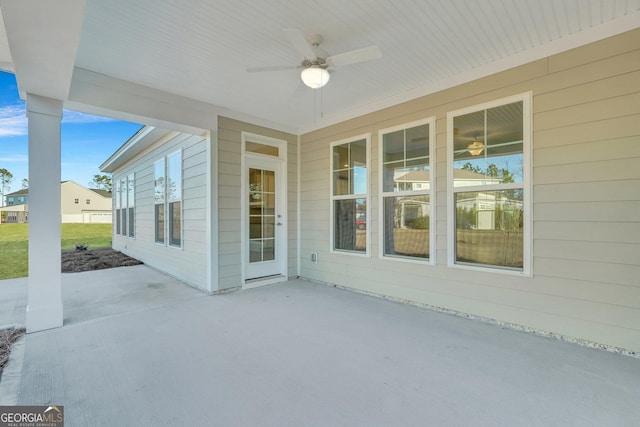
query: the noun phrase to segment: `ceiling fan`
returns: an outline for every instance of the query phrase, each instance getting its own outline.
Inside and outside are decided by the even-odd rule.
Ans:
[[[296,29],[284,29],[283,32],[296,51],[301,55],[302,59],[299,65],[293,65],[258,67],[249,67],[246,71],[251,73],[258,72],[290,70],[297,69],[301,69],[301,80],[310,88],[317,89],[323,86],[329,81],[330,75],[328,69],[367,61],[377,59],[382,57],[382,53],[378,47],[374,45],[359,49],[354,50],[331,56],[319,46],[323,40],[322,35],[314,34],[306,38],[300,30]]]

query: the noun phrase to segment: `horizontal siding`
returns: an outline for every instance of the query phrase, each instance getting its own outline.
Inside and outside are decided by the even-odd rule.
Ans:
[[[297,142],[297,136],[223,117],[219,117],[218,128],[218,163],[217,167],[218,187],[218,243],[219,263],[218,280],[220,289],[242,286],[241,225],[241,135],[242,131],[287,141],[287,221],[288,249],[287,254],[288,276],[297,276],[297,191],[297,165],[298,161]]]
[[[304,277],[478,315],[634,350],[640,350],[640,173],[640,31],[636,30],[560,54],[304,135],[301,146],[301,270]],[[533,91],[533,278],[457,269],[447,267],[447,180],[446,113],[450,111],[528,91]],[[377,250],[381,231],[378,222],[378,130],[431,116],[436,116],[436,208],[435,232],[437,266],[380,259]],[[371,132],[371,216],[368,220],[372,251],[370,257],[330,253],[329,248],[329,160],[331,142]],[[310,252],[318,252],[318,264],[310,263]]]
[[[175,133],[170,140],[153,145],[134,158],[114,173],[114,179],[134,172],[136,179],[136,238],[128,238],[114,235],[113,247],[120,250],[152,267],[176,277],[185,282],[202,289],[207,289],[207,265],[208,243],[206,235],[207,225],[207,137],[179,133]],[[183,248],[176,248],[155,243],[154,226],[154,177],[153,166],[154,162],[181,149],[182,150],[183,174]]]

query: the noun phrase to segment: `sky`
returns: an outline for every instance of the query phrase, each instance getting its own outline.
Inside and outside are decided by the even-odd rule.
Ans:
[[[72,180],[89,188],[95,174],[102,174],[98,167],[125,142],[141,128],[140,124],[128,122],[66,110],[64,110],[61,128],[61,180]],[[22,189],[22,178],[28,178],[28,150],[27,121],[24,101],[20,100],[15,75],[0,71],[0,167],[8,170],[14,175],[8,193]]]

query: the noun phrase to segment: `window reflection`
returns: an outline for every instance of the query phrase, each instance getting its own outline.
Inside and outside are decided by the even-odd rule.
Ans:
[[[523,268],[523,194],[521,189],[512,190],[477,192],[460,192],[455,194],[456,220],[456,261],[463,263],[474,263],[497,266],[519,268]]]

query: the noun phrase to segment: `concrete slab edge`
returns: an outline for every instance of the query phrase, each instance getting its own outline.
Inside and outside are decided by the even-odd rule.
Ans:
[[[303,277],[299,277],[299,280],[320,284],[352,292],[382,299],[402,304],[406,304],[433,311],[448,314],[498,326],[531,334],[550,338],[571,343],[581,346],[623,355],[634,358],[640,359],[640,352],[637,352],[622,348],[573,337],[553,332],[546,331],[517,324],[502,321],[482,316],[475,315],[454,310],[386,295],[349,287]]]
[[[242,290],[242,286],[234,286],[236,287],[224,288],[224,289],[207,292],[210,295],[219,295],[236,292]]]
[[[0,381],[0,405],[5,406],[13,406],[17,405],[19,388],[21,381],[25,352],[25,347],[26,333],[14,343],[11,347],[8,364],[4,367]]]

